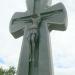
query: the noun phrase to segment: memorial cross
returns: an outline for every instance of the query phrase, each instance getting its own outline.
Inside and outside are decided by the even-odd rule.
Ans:
[[[67,21],[67,16],[65,8],[63,4],[61,3],[59,3],[53,6],[49,7],[48,4],[48,0],[26,0],[27,2],[27,9],[29,9],[25,12],[18,12],[14,14],[11,20],[10,25],[10,33],[16,38],[20,38],[18,37],[23,36],[23,41],[21,51],[18,67],[17,75],[53,75],[52,57],[51,48],[49,44],[49,31],[51,32],[53,30],[59,30],[63,31],[66,30],[67,24],[66,25]]]

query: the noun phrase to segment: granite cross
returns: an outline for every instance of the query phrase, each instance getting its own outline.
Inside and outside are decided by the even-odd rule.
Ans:
[[[18,12],[14,14],[11,20],[10,25],[10,33],[16,38],[20,38],[18,37],[23,36],[23,41],[21,51],[18,67],[17,75],[53,75],[52,57],[51,48],[49,44],[49,31],[51,32],[53,30],[59,30],[63,31],[66,30],[67,24],[66,26],[67,20],[67,16],[65,8],[63,4],[61,3],[59,3],[53,6],[49,7],[48,4],[48,0],[26,0],[27,4],[27,6],[28,10],[25,12]]]

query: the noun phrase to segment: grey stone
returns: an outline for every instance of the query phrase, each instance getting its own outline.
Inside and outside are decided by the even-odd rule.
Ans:
[[[51,47],[49,43],[49,32],[51,32],[53,30],[59,30],[63,31],[66,30],[67,26],[67,15],[66,10],[63,4],[61,3],[55,4],[57,5],[51,6],[52,7],[47,6],[47,2],[49,1],[46,0],[27,0],[27,4],[28,10],[25,12],[18,12],[14,14],[10,22],[10,33],[15,37],[13,38],[18,38],[22,36],[23,36],[23,40],[20,56],[18,67],[17,75],[53,75],[53,65],[52,56]]]

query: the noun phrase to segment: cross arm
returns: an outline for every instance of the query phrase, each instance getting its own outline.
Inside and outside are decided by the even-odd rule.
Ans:
[[[31,24],[31,22],[30,15],[27,13],[18,12],[16,13],[12,16],[12,18],[10,22],[10,29],[9,27],[10,33],[15,37],[13,38],[18,38],[24,34],[24,30],[22,30],[26,27],[24,26],[27,25]]]
[[[43,20],[47,22],[49,31],[54,30],[59,30],[63,31],[66,30],[67,26],[67,15],[66,10],[63,4],[61,3],[59,3],[55,5],[50,8],[49,8],[44,12],[46,13],[41,13],[41,15],[43,19]]]

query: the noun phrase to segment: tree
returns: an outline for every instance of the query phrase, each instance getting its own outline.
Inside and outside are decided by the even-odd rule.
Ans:
[[[15,68],[10,66],[8,70],[6,71],[6,75],[14,75],[16,71],[15,72]]]
[[[15,75],[16,71],[15,68],[10,66],[9,69],[3,69],[1,66],[0,71],[0,75]]]
[[[5,71],[6,70],[3,70],[2,66],[0,69],[0,75],[4,75]]]

